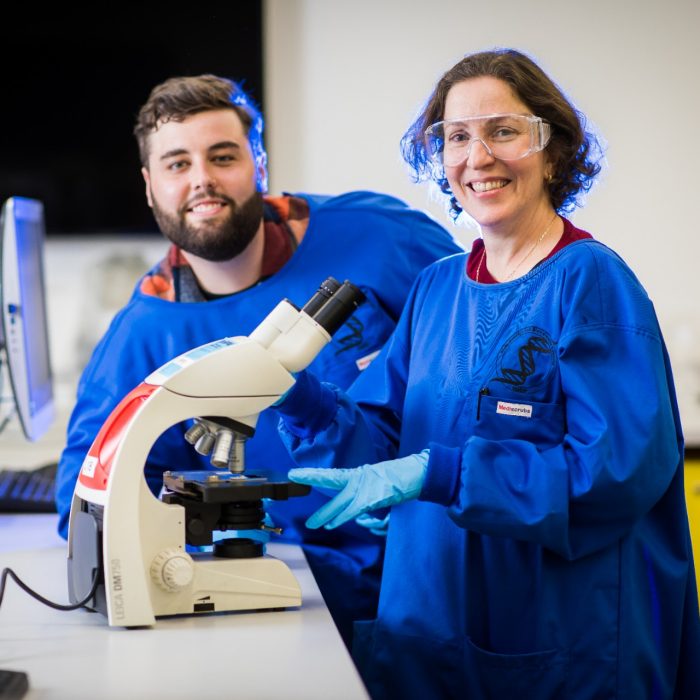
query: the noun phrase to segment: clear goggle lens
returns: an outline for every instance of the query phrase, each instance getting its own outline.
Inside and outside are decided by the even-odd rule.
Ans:
[[[492,114],[442,121],[432,125],[425,131],[425,141],[427,153],[430,159],[438,165],[452,167],[461,164],[468,158],[475,143],[479,142],[492,157],[506,161],[517,160],[544,149],[549,141],[551,133],[550,125],[538,117],[530,115],[508,114]]]

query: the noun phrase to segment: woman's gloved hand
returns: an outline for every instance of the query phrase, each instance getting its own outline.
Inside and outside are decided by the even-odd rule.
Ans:
[[[290,470],[289,475],[290,480],[316,487],[341,491],[332,500],[323,506],[306,521],[307,527],[314,529],[323,526],[327,529],[333,529],[369,511],[398,504],[418,497],[424,484],[429,456],[429,448],[420,453],[393,460],[367,465],[352,469],[301,468]]]

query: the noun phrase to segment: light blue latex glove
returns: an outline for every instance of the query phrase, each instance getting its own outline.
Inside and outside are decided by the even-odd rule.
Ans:
[[[429,448],[422,452],[405,457],[351,469],[302,468],[289,470],[289,480],[316,487],[341,491],[332,500],[323,506],[307,520],[306,525],[312,529],[323,527],[333,529],[369,511],[398,504],[419,497],[425,480],[429,456]]]
[[[366,513],[356,517],[355,522],[360,526],[369,529],[370,532],[378,536],[383,537],[387,537],[390,518],[390,514],[388,514],[383,518],[378,518]]]

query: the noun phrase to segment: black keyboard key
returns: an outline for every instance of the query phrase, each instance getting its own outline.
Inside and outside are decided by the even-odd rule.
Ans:
[[[48,513],[56,512],[55,503],[55,486],[56,464],[50,464],[40,468],[31,470],[0,470],[0,512],[9,513],[29,513],[33,512]]]

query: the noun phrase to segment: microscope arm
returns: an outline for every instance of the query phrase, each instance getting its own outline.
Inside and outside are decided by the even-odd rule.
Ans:
[[[330,340],[331,336],[366,298],[359,289],[347,281],[341,285],[334,278],[328,278],[300,311],[288,300],[282,301],[250,335],[250,339],[262,346],[291,373],[295,374],[307,367]],[[228,419],[208,416],[195,419],[195,424],[185,433],[185,438],[199,454],[206,455],[211,454],[210,463],[217,468],[227,468],[233,473],[242,473],[245,468],[244,448],[245,440],[253,434],[249,427]]]

